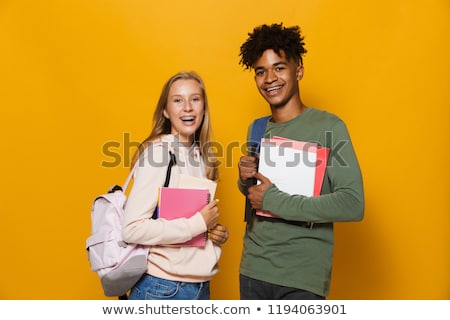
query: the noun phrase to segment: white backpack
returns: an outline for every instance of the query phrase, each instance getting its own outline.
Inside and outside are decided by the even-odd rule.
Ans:
[[[92,271],[97,273],[101,281],[105,296],[119,296],[120,299],[126,299],[126,295],[128,290],[133,287],[136,283],[147,270],[147,258],[150,247],[134,244],[128,244],[123,241],[122,236],[122,224],[126,199],[126,190],[135,170],[136,165],[129,174],[122,188],[117,185],[113,186],[107,193],[99,196],[94,199],[91,211],[91,217],[92,231],[91,236],[87,238],[86,244],[86,248],[88,252],[88,257]],[[170,152],[170,162],[167,170],[166,179],[164,186],[168,186],[171,172],[171,168],[175,162],[175,156]]]

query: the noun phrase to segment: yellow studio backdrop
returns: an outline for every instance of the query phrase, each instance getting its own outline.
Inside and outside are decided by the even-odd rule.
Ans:
[[[195,0],[191,1],[91,0],[48,1],[2,0],[0,4],[0,131],[2,139],[0,163],[2,174],[0,189],[1,232],[0,299],[104,299],[97,275],[90,270],[84,245],[90,231],[90,211],[93,198],[115,183],[122,183],[128,172],[129,161],[136,144],[150,132],[151,119],[162,85],[168,77],[180,70],[195,70],[204,78],[212,111],[215,139],[221,146],[221,178],[217,193],[220,200],[221,223],[229,226],[231,235],[223,250],[220,273],[212,280],[212,299],[238,299],[238,271],[244,225],[242,221],[244,197],[236,190],[237,164],[248,125],[253,118],[267,114],[270,110],[255,88],[253,74],[239,67],[239,48],[254,26],[264,23],[298,24],[303,31],[308,52],[304,59],[305,75],[300,84],[302,98],[306,104],[338,114],[347,123],[363,171],[367,206],[363,223],[337,223],[335,256],[330,299],[450,299],[449,214],[449,158],[450,2],[445,0],[288,0],[275,3],[266,0],[228,1]]]

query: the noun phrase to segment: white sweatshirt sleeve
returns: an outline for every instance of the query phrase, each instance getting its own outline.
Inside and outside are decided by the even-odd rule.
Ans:
[[[180,243],[191,239],[195,236],[207,230],[206,225],[200,213],[198,212],[190,218],[185,218],[172,220],[158,219],[151,219],[157,203],[158,193],[158,188],[163,186],[169,161],[169,152],[166,146],[158,143],[152,145],[145,151],[135,172],[133,185],[126,204],[122,231],[124,241],[130,243],[134,243],[146,245],[160,245]],[[177,173],[174,165],[171,176],[171,182]]]

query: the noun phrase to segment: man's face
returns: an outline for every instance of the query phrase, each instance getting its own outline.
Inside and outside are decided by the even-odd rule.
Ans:
[[[284,52],[280,50],[280,55],[276,54],[272,49],[267,49],[255,63],[253,67],[255,74],[254,78],[259,91],[266,101],[274,108],[284,107],[295,99],[299,99],[298,81],[303,77],[303,67],[292,60],[287,60]]]

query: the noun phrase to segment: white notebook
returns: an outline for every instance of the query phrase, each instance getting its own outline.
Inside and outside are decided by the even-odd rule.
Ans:
[[[182,174],[180,174],[178,183],[177,187],[180,188],[191,188],[204,189],[208,189],[210,193],[210,200],[214,199],[215,194],[217,185],[217,183],[211,180],[194,177],[188,175]]]

